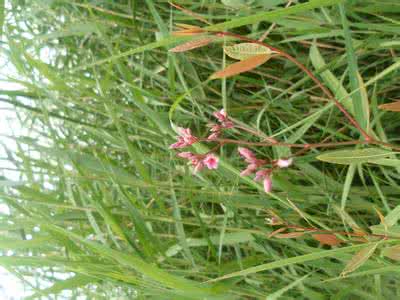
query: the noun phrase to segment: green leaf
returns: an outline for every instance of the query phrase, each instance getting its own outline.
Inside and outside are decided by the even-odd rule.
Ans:
[[[348,263],[343,271],[342,270],[341,276],[347,276],[345,275],[352,272],[355,270],[365,263],[372,255],[375,251],[379,243],[375,243],[363,249],[356,253]]]
[[[223,49],[226,55],[232,58],[239,60],[244,60],[251,57],[252,56],[263,54],[271,55],[273,52],[268,48],[264,46],[258,44],[252,43],[241,43],[231,46],[224,46]]]
[[[362,163],[373,162],[390,155],[394,153],[390,151],[382,149],[376,148],[366,148],[364,149],[344,150],[332,151],[324,153],[316,157],[317,159],[322,161],[331,163],[349,165],[353,163]]]
[[[379,159],[372,162],[374,164],[386,166],[393,167],[400,167],[400,161],[399,159],[383,158],[381,159]]]

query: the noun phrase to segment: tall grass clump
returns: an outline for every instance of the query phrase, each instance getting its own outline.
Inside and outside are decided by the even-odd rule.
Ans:
[[[399,24],[400,4],[393,0],[227,1],[118,1],[10,0],[3,4],[2,56],[5,64],[0,100],[1,106],[13,109],[17,119],[1,135],[2,161],[6,161],[0,180],[0,200],[5,208],[0,213],[0,264],[25,285],[27,299],[273,299],[399,299],[400,219],[400,142],[399,67]]]

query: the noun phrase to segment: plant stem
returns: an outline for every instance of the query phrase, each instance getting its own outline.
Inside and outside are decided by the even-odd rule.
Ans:
[[[302,144],[298,144],[279,142],[252,142],[240,140],[230,139],[216,139],[210,140],[203,138],[198,141],[209,142],[216,142],[222,144],[232,144],[252,146],[262,146],[266,147],[271,146],[283,146],[293,148],[301,148],[305,149],[318,148],[328,148],[332,147],[349,145],[372,144],[380,144],[380,141],[368,141],[356,140],[340,142],[320,143]]]

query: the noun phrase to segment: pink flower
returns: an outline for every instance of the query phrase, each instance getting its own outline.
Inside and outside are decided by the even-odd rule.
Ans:
[[[271,172],[272,171],[268,169],[264,169],[264,170],[257,171],[256,175],[254,179],[254,180],[259,181],[264,180],[266,177],[270,177],[269,176]]]
[[[257,165],[255,164],[249,164],[246,169],[241,172],[240,175],[241,176],[247,176],[255,172],[256,168],[257,170]]]
[[[227,115],[224,109],[220,109],[222,110],[213,113],[213,115],[221,122],[223,122],[227,119]]]
[[[213,140],[218,139],[218,138],[220,134],[220,132],[216,132],[212,133],[210,136],[209,135],[207,139],[209,140]]]
[[[218,132],[222,129],[221,125],[215,124],[214,126],[213,124],[210,130],[212,132]]]
[[[272,181],[270,176],[267,176],[264,180],[263,182],[264,190],[266,193],[270,193],[272,190]]]
[[[204,168],[205,165],[204,165],[203,161],[195,161],[197,162],[192,161],[192,163],[194,166],[194,173],[196,173],[200,171]]]
[[[276,165],[280,168],[286,168],[290,166],[293,162],[293,159],[291,158],[287,159],[279,159],[276,161]]]
[[[250,150],[246,148],[242,147],[239,147],[238,150],[239,154],[243,157],[244,157],[246,161],[250,163],[254,163],[256,160],[255,154]]]
[[[271,170],[269,169],[265,169],[257,172],[256,175],[255,180],[258,181],[263,181],[264,190],[266,193],[270,193],[272,190],[272,180],[270,174],[271,176]]]
[[[213,113],[213,114],[218,120],[221,124],[223,129],[224,128],[229,129],[234,127],[234,125],[232,121],[229,121],[227,114],[224,109],[220,109],[222,110]]]
[[[190,159],[195,156],[193,153],[189,152],[182,152],[176,155],[180,157],[182,158],[189,159]]]
[[[182,148],[189,146],[199,141],[198,140],[195,136],[192,135],[190,128],[178,128],[178,131],[180,136],[178,137],[178,141],[170,146],[169,148],[171,149]]]
[[[205,158],[204,157],[203,162],[207,167],[209,169],[216,169],[218,168],[219,158],[214,155],[215,154],[209,153],[211,154],[207,154]]]
[[[234,123],[231,121],[226,121],[222,122],[222,124],[223,128],[227,129],[232,128],[234,127]]]

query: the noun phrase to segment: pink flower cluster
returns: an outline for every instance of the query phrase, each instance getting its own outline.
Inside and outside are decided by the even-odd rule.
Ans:
[[[220,124],[211,124],[211,129],[209,130],[213,133],[206,139],[210,140],[214,140],[218,138],[220,136],[222,129],[229,129],[234,127],[234,125],[232,121],[230,121],[224,109],[220,109],[222,110],[213,113],[214,117],[216,117]]]
[[[241,176],[248,176],[255,172],[255,176],[254,180],[259,181],[263,181],[264,191],[268,193],[272,192],[272,181],[271,177],[273,169],[263,169],[256,171],[268,162],[264,160],[257,159],[254,153],[250,150],[246,148],[240,147],[238,149],[239,154],[244,158],[248,165],[245,170],[240,173]],[[280,168],[285,168],[289,167],[292,163],[292,158],[288,159],[279,159],[273,162],[273,166]]]
[[[193,167],[195,173],[201,170],[205,167],[209,169],[218,169],[219,158],[212,153],[204,154],[206,155],[198,154],[194,154],[190,152],[182,152],[177,155],[180,157],[189,160]],[[169,148],[174,149],[184,148],[193,144],[199,141],[198,137],[193,136],[189,128],[178,128],[179,137],[178,135],[177,139],[178,139],[176,143],[172,144]]]
[[[239,174],[242,176],[247,176],[255,173],[254,180],[263,182],[265,192],[270,193],[272,190],[272,181],[271,176],[274,169],[289,167],[293,162],[291,158],[287,159],[282,158],[271,162],[262,159],[258,159],[252,151],[243,147],[238,148],[239,153],[247,163],[247,167]],[[229,119],[225,111],[223,109],[212,114],[217,118],[219,124],[213,124],[210,126],[211,135],[206,139],[200,139],[192,135],[190,128],[178,128],[179,135],[176,143],[170,145],[170,149],[178,149],[187,147],[200,141],[217,141],[223,129],[233,128],[234,126],[233,122]],[[178,157],[188,160],[190,164],[194,167],[194,173],[200,171],[206,167],[211,170],[218,168],[219,158],[211,151],[206,154],[195,154],[191,152],[182,152],[178,154]],[[265,164],[270,164],[271,168],[265,168]],[[222,143],[214,149],[214,150],[222,145]]]
[[[183,128],[179,127],[178,130],[179,133],[178,140],[177,142],[169,146],[171,147],[168,148],[172,149],[183,148],[191,145],[199,141],[198,140],[195,136],[192,135],[191,130],[190,128]]]
[[[198,154],[194,154],[190,152],[183,152],[178,154],[179,157],[183,158],[188,159],[194,168],[194,172],[196,173],[206,167],[209,169],[216,169],[218,168],[219,158],[212,153],[209,153],[205,155]]]

